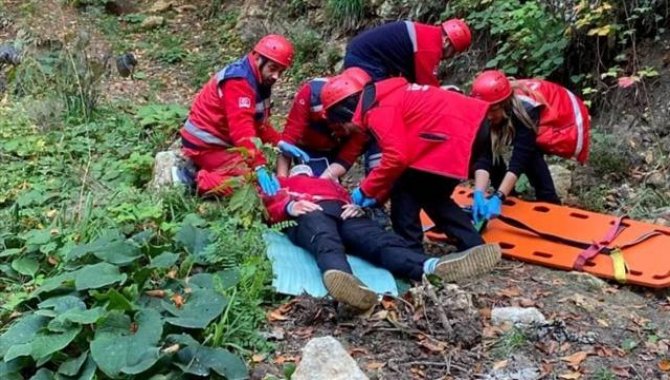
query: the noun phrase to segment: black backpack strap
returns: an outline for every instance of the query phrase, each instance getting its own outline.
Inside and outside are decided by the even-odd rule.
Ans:
[[[370,83],[364,87],[362,94],[362,113],[364,114],[373,107],[377,105],[376,96],[376,88],[374,84]]]

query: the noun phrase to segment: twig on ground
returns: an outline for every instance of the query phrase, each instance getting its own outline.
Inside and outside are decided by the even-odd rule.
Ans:
[[[434,303],[438,312],[439,317],[444,329],[447,336],[452,337],[453,335],[453,330],[450,322],[442,305],[439,301],[434,289],[432,285],[426,281],[425,287],[427,295]]]

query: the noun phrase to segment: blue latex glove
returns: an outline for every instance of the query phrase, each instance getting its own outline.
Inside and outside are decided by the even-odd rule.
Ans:
[[[268,172],[267,168],[264,166],[258,166],[256,170],[257,179],[263,193],[269,196],[273,196],[276,195],[280,187],[279,183],[275,175]]]
[[[502,200],[497,195],[493,195],[493,196],[489,198],[486,207],[486,214],[485,216],[487,220],[494,218],[500,215],[501,213]]]
[[[366,197],[361,190],[360,187],[356,187],[351,193],[352,203],[358,206],[363,207],[370,207],[375,205],[377,201],[373,198]]]
[[[484,220],[487,212],[487,202],[484,195],[483,191],[479,190],[475,190],[473,194],[473,198],[472,213],[474,223],[477,224]]]
[[[306,152],[294,145],[284,141],[280,141],[277,146],[282,153],[298,159],[303,162],[310,162],[310,156]]]

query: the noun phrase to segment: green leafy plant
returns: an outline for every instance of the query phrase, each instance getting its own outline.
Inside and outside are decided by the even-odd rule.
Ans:
[[[352,30],[357,28],[365,17],[365,8],[366,2],[363,0],[328,0],[326,4],[326,11],[331,20],[338,26],[346,30]]]
[[[509,0],[480,2],[474,10],[472,1],[464,0],[449,1],[445,16],[464,15],[469,24],[476,30],[482,32],[487,31],[493,41],[497,41],[495,46],[494,57],[485,64],[487,68],[500,68],[508,74],[545,77],[557,70],[564,62],[564,53],[569,41],[565,34],[566,24],[555,15],[548,10],[546,6],[536,1]]]

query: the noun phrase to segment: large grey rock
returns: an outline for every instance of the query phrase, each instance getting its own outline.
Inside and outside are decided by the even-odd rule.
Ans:
[[[535,323],[545,323],[546,320],[543,314],[536,308],[532,307],[528,308],[518,307],[501,307],[499,308],[493,308],[491,312],[491,323],[495,325],[505,324],[503,323],[522,324],[529,325]]]
[[[149,30],[154,29],[161,26],[165,23],[165,21],[164,17],[160,16],[149,16],[144,19],[140,25],[140,28],[144,30]]]
[[[314,338],[309,341],[303,349],[303,354],[300,362],[291,378],[293,380],[367,380],[368,378],[358,366],[354,360],[336,339],[331,336]]]
[[[190,181],[195,173],[195,168],[190,160],[184,158],[179,150],[171,150],[157,153],[155,158],[152,181],[150,183],[150,189],[158,191],[164,188],[180,184],[187,186],[191,186]],[[186,176],[188,180],[184,180]]]
[[[568,169],[560,165],[550,165],[549,167],[555,186],[557,193],[560,198],[566,198],[572,185],[572,172]]]

